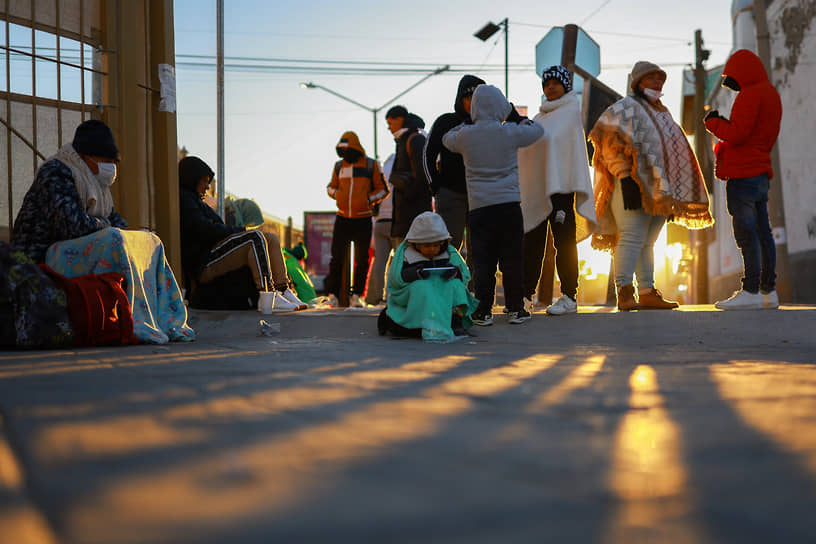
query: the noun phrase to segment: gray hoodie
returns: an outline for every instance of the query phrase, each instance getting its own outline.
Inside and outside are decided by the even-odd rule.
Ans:
[[[517,160],[517,149],[534,143],[544,132],[541,126],[526,119],[519,124],[503,122],[511,111],[512,107],[498,88],[490,85],[479,85],[474,92],[471,107],[472,125],[462,124],[448,131],[443,137],[443,144],[450,150],[461,154],[464,160],[467,182],[469,207],[471,211],[482,207],[511,202],[520,202]]]

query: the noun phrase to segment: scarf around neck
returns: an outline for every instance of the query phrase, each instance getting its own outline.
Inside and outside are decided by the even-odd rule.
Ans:
[[[110,188],[101,184],[85,162],[74,149],[70,142],[61,147],[51,159],[55,159],[63,163],[71,170],[74,182],[84,210],[88,215],[107,218],[113,211],[113,199]]]
[[[545,115],[563,106],[577,101],[577,94],[573,91],[569,91],[557,99],[551,101],[544,98],[539,108],[540,114]]]

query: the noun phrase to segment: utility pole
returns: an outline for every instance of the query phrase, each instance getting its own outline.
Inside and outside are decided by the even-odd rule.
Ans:
[[[509,72],[508,68],[509,56],[508,50],[509,46],[509,19],[506,17],[500,24],[504,25],[505,57],[505,95],[508,101],[510,100],[509,95]]]
[[[224,155],[225,151],[224,122],[224,5],[223,0],[216,0],[217,47],[216,64],[217,132],[217,176],[216,180],[217,202],[217,213],[223,220],[225,217],[225,160]]]
[[[790,301],[794,299],[789,266],[787,243],[785,232],[786,227],[782,185],[783,181],[783,174],[780,162],[778,145],[774,145],[771,154],[771,159],[774,178],[770,183],[768,205],[768,210],[770,222],[773,227],[776,251],[776,288],[779,295],[780,301]],[[770,36],[766,18],[767,0],[756,0],[753,5],[753,11],[756,29],[758,54],[772,83],[770,55]],[[777,236],[778,232],[781,236]]]
[[[709,58],[710,51],[703,48],[702,31],[698,28],[695,32],[695,66],[694,70],[695,86],[694,114],[695,118],[695,153],[705,180],[706,186],[710,192],[712,183],[710,177],[709,158],[707,146],[708,139],[703,119],[705,114],[706,87],[706,72],[703,62]],[[704,304],[709,302],[708,285],[708,241],[707,230],[698,230],[691,239],[695,241],[696,263],[695,299],[698,304]]]

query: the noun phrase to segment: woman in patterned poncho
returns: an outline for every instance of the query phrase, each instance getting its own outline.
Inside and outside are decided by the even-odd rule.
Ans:
[[[618,310],[623,311],[638,309],[672,309],[679,306],[676,302],[666,301],[654,286],[654,263],[653,246],[667,218],[690,229],[702,229],[713,224],[706,187],[695,156],[684,134],[660,100],[667,75],[658,65],[640,60],[634,65],[631,75],[630,94],[609,107],[601,116],[588,136],[596,150],[593,159],[595,204],[599,227],[593,235],[593,248],[613,250],[613,259]],[[636,300],[632,275],[637,277],[638,295]]]

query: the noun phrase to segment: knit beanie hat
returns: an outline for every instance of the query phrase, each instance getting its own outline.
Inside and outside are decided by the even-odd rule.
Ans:
[[[542,74],[542,89],[548,80],[554,79],[563,85],[565,92],[570,92],[572,89],[571,74],[566,68],[560,65],[555,65],[546,69]]]
[[[436,213],[428,211],[420,214],[415,217],[406,236],[406,241],[410,243],[428,243],[449,240],[451,236],[442,217]]]
[[[118,150],[116,146],[113,134],[109,127],[104,122],[94,119],[90,119],[80,124],[76,129],[72,145],[76,152],[86,155],[108,158],[113,159],[118,159]]]
[[[639,81],[645,76],[650,73],[655,72],[660,72],[665,80],[667,76],[665,71],[656,64],[646,61],[637,61],[635,64],[630,75],[630,89],[635,90]]]

